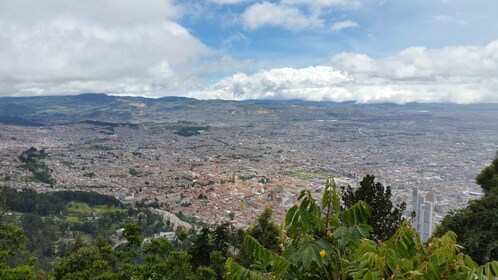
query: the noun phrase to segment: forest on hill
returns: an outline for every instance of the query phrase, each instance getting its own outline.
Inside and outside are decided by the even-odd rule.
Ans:
[[[138,205],[134,207],[123,205],[117,198],[92,192],[80,191],[62,191],[42,193],[38,193],[34,190],[28,189],[17,190],[9,187],[0,187],[0,194],[2,205],[1,219],[2,224],[11,224],[18,225],[24,233],[23,237],[26,251],[36,258],[42,269],[48,271],[52,269],[55,259],[62,257],[69,253],[76,238],[85,243],[94,243],[99,236],[106,236],[108,240],[118,245],[122,243],[116,233],[121,228],[129,221],[136,220],[141,226],[145,235],[150,236],[157,232],[166,232],[170,229],[157,214],[153,214],[146,205]]]
[[[361,201],[356,194],[337,188],[333,180],[327,180],[321,200],[314,199],[310,191],[304,190],[299,194],[299,203],[289,208],[282,226],[273,222],[271,209],[264,210],[258,219],[247,230],[235,229],[229,223],[203,229],[198,232],[177,231],[173,240],[163,237],[143,239],[165,226],[141,209],[126,208],[115,199],[93,193],[71,192],[38,194],[29,190],[19,192],[5,187],[2,191],[3,206],[0,215],[0,279],[303,279],[495,279],[498,275],[497,253],[498,249],[498,152],[496,158],[478,174],[476,181],[484,191],[484,197],[470,202],[466,208],[455,211],[446,217],[432,238],[424,244],[408,219],[398,215],[404,205],[394,205],[387,199],[382,203],[367,202],[375,196],[389,198],[389,189],[377,188]],[[80,223],[80,229],[70,225],[71,213],[88,211],[88,208],[105,209],[98,214],[97,226],[93,232],[83,228],[92,227],[91,219]],[[73,234],[72,243],[61,249],[62,236],[52,237],[46,230],[66,232],[66,226]],[[119,246],[112,245],[107,231],[118,227],[123,226],[122,237],[123,243]],[[372,175],[363,180],[365,186],[377,186]],[[42,263],[43,257],[49,250],[55,257]],[[60,245],[46,248],[40,244],[51,243]],[[393,215],[375,215],[381,210]],[[85,239],[83,232],[94,237]],[[36,229],[37,223],[46,225]]]

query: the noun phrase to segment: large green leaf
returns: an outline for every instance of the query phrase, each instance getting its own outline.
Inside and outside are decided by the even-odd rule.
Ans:
[[[291,263],[287,260],[273,252],[263,247],[256,239],[249,235],[246,235],[243,241],[243,245],[244,249],[255,261],[253,268],[257,268],[260,272],[267,273],[271,275],[277,279],[282,279],[286,278],[287,273]]]
[[[230,258],[226,261],[225,266],[225,272],[224,279],[229,280],[265,280],[270,279],[268,274],[266,273],[259,272],[250,270],[244,267],[243,267],[234,261],[234,260]]]
[[[328,264],[331,260],[334,249],[331,243],[323,239],[319,238],[315,240],[309,240],[302,243],[297,244],[293,244],[284,252],[284,256],[290,260],[294,266],[298,267],[302,270],[309,270],[313,267],[322,267]],[[325,252],[325,256],[321,256],[320,253],[322,250]]]
[[[363,223],[367,223],[369,218],[371,217],[371,215],[372,211],[370,206],[365,202],[360,200],[356,203],[350,208],[341,212],[341,219],[343,223],[349,226],[352,226],[356,224]]]

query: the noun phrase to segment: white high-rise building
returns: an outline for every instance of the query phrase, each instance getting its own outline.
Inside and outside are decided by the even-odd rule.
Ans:
[[[429,239],[432,234],[434,230],[434,207],[435,199],[433,194],[429,194],[426,201],[425,197],[420,194],[416,188],[413,188],[412,197],[412,210],[416,213],[414,224],[415,229],[419,234],[422,241],[425,242]]]

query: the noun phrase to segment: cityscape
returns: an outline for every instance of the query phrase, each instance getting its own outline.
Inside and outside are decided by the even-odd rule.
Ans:
[[[428,0],[408,1],[376,0],[0,0],[0,280],[352,280],[498,279],[498,30],[498,1]]]
[[[98,111],[108,112],[108,119],[34,126],[2,125],[0,130],[1,148],[0,168],[1,184],[17,188],[29,187],[41,192],[61,190],[90,190],[113,196],[126,203],[143,203],[152,205],[167,214],[165,219],[176,224],[214,224],[229,222],[240,228],[247,227],[267,207],[273,207],[277,220],[281,222],[287,208],[296,203],[299,190],[312,189],[318,196],[322,192],[326,178],[335,178],[338,186],[357,185],[366,174],[372,174],[385,186],[392,186],[394,204],[407,203],[407,217],[412,210],[417,213],[417,227],[426,240],[436,225],[450,210],[463,208],[469,200],[479,198],[482,194],[474,178],[493,156],[498,147],[498,123],[484,121],[493,117],[496,109],[494,105],[358,105],[347,103],[330,103],[242,102],[184,101],[166,102],[146,100],[140,103],[133,99],[109,97],[111,102],[134,102],[131,122],[112,123],[112,113],[105,103],[100,103]],[[54,180],[53,184],[40,183],[32,180],[30,172],[20,167],[19,155],[31,147],[45,150],[48,155],[45,161]],[[187,102],[191,103],[186,109],[164,110],[164,114],[150,112],[155,103],[164,103],[163,106],[180,107]],[[179,132],[182,127],[194,132],[183,135]]]

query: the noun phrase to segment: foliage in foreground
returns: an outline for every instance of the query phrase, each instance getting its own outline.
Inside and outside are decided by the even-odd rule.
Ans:
[[[248,252],[252,252],[253,262],[249,268],[244,267],[231,259],[227,259],[225,277],[230,280],[249,279],[396,279],[492,279],[498,275],[498,262],[494,261],[480,266],[469,257],[461,252],[461,247],[457,245],[455,233],[449,232],[425,245],[420,240],[418,235],[408,222],[404,222],[394,235],[385,242],[376,242],[367,238],[373,229],[366,223],[371,216],[371,208],[364,201],[359,201],[350,208],[344,210],[340,209],[340,194],[334,183],[327,182],[320,206],[308,191],[303,191],[299,197],[301,204],[290,209],[287,214],[285,224],[288,240],[283,241],[285,248],[281,255],[265,248],[249,235],[244,238],[243,247]]]
[[[21,228],[17,225],[0,221],[0,279],[8,280],[13,279],[36,279],[42,276],[43,272],[38,269],[36,258],[28,255],[26,249],[26,239],[25,239]]]
[[[225,242],[225,227],[220,226],[214,231],[224,237],[212,236],[213,232],[207,229],[203,232],[212,237],[213,244],[206,244],[203,234],[197,236],[191,249],[191,253],[175,248],[175,244],[163,237],[156,238],[144,243],[140,227],[137,223],[126,224],[124,235],[127,241],[124,247],[114,249],[102,238],[98,240],[95,246],[83,246],[75,249],[72,253],[57,261],[52,274],[55,279],[67,280],[71,279],[132,280],[140,279],[153,280],[210,280],[221,279],[223,272],[223,264],[227,258],[220,252],[215,250],[219,244]],[[208,262],[199,264],[194,257],[202,253],[207,253]],[[215,247],[205,247],[211,245]]]

